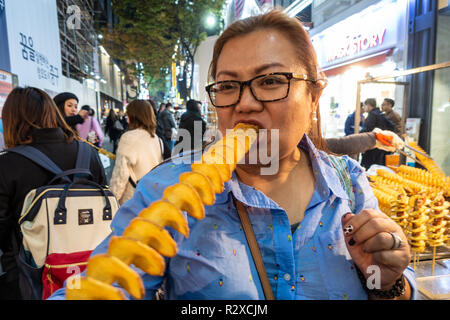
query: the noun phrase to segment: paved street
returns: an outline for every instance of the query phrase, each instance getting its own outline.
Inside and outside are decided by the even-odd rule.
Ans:
[[[112,143],[107,135],[105,135],[102,147],[108,151],[111,152],[113,151],[113,147]],[[114,160],[110,159],[110,166],[106,168],[105,167],[105,171],[107,179],[108,184],[109,184],[114,166]]]

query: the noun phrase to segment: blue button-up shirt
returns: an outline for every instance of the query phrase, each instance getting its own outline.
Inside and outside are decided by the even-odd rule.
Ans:
[[[286,211],[264,194],[252,187],[239,182],[234,174],[232,179],[226,183],[224,192],[216,196],[215,205],[205,207],[207,216],[201,221],[187,216],[191,234],[187,239],[172,229],[168,229],[178,245],[178,255],[167,260],[165,277],[150,276],[137,269],[143,279],[146,290],[146,298],[150,300],[165,280],[166,299],[264,299],[264,294],[238,214],[233,202],[232,195],[246,206],[261,251],[268,276],[276,299],[368,299],[360,282],[353,262],[344,242],[341,219],[344,214],[351,211],[350,200],[326,154],[316,149],[306,135],[298,145],[309,154],[316,182],[313,196],[298,227],[292,232]],[[141,179],[134,196],[119,209],[112,223],[113,235],[121,235],[131,220],[154,201],[161,199],[165,188],[178,182],[179,174],[190,170],[190,165],[168,162],[158,167]],[[364,171],[355,160],[345,157],[350,174],[355,198],[355,213],[367,208],[378,208],[377,201],[372,192]],[[404,273],[412,288],[413,300],[416,295],[416,285],[413,271],[409,267]],[[92,254],[107,252],[108,238]],[[64,288],[52,295],[53,299],[64,298]]]

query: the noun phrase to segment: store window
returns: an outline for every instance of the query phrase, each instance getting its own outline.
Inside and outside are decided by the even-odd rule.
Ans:
[[[320,100],[321,116],[322,120],[322,130],[323,136],[327,138],[345,136],[344,132],[345,122],[348,116],[355,111],[356,105],[357,82],[364,79],[369,75],[373,77],[392,74],[393,71],[401,67],[401,63],[396,63],[389,59],[382,63],[367,67],[356,64],[351,65],[340,73],[328,77],[329,83]],[[389,98],[395,100],[394,111],[402,117],[403,111],[403,105],[404,87],[392,84],[384,83],[370,84],[361,85],[360,98],[360,102],[364,102],[368,98],[375,98],[379,108],[384,98]],[[385,82],[393,82],[398,79],[386,79]]]
[[[450,116],[450,69],[446,68],[434,71],[434,83],[432,109],[431,140],[430,154],[435,161],[442,169],[446,175],[450,175],[450,128],[449,124]],[[447,7],[447,12],[439,11],[437,22],[436,55],[436,63],[440,63],[450,61],[450,42],[447,40],[450,39],[450,14]]]

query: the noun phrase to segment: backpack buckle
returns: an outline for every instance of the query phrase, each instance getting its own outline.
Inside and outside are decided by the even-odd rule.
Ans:
[[[103,220],[112,220],[111,208],[105,207],[103,210]]]
[[[54,218],[54,225],[66,224],[67,210],[68,209],[62,208],[56,208]]]

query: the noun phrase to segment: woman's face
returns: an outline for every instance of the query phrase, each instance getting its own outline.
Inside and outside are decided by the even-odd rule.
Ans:
[[[231,129],[239,122],[249,122],[257,124],[262,129],[279,129],[279,157],[283,158],[293,152],[304,134],[310,128],[314,105],[312,96],[306,82],[292,79],[290,83],[290,89],[288,97],[274,102],[258,102],[251,93],[248,86],[244,86],[240,102],[234,106],[225,108],[217,108],[219,130],[225,135],[227,129]],[[298,60],[294,47],[288,39],[277,30],[264,29],[253,32],[247,35],[231,39],[224,46],[218,59],[217,66],[216,81],[231,80],[245,81],[260,75],[275,72],[291,72],[305,74],[306,70]],[[273,150],[270,146],[271,138],[269,133],[268,140],[268,150]]]
[[[66,118],[68,116],[72,116],[76,115],[78,111],[77,108],[78,105],[77,100],[73,99],[69,99],[65,101],[64,109]]]

